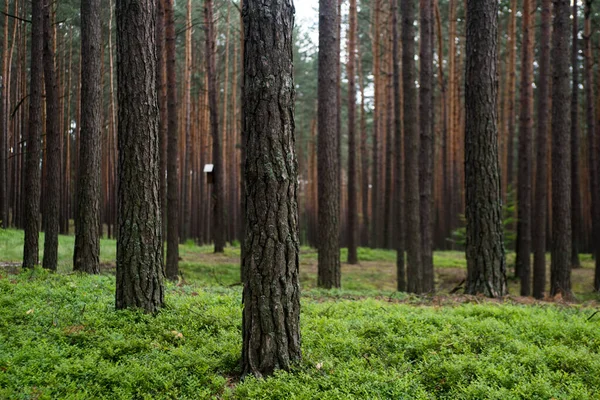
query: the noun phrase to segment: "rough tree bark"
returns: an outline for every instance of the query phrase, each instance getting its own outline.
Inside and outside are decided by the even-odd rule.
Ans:
[[[61,123],[59,109],[60,105],[59,98],[59,92],[54,59],[54,32],[51,19],[51,4],[50,0],[44,0],[43,20],[44,28],[44,45],[43,49],[44,69],[44,78],[46,94],[46,128],[47,180],[46,192],[44,198],[46,215],[45,219],[46,223],[44,247],[43,268],[56,271],[58,259],[58,237],[60,225],[60,200],[62,156],[61,135]]]
[[[571,51],[572,83],[571,88],[572,92],[571,99],[571,179],[572,233],[571,266],[575,268],[581,267],[579,256],[579,249],[581,236],[582,216],[580,173],[580,148],[579,125],[579,78],[578,43],[579,39],[578,14],[578,1],[574,1],[572,8],[572,44]]]
[[[40,142],[42,127],[42,112],[43,52],[43,0],[32,0],[31,37],[29,103],[29,117],[26,150],[25,176],[23,192],[24,210],[23,209],[25,235],[23,257],[23,268],[34,268],[38,263],[40,212]]]
[[[167,246],[166,277],[171,280],[176,280],[178,276],[179,247],[179,173],[178,169],[179,159],[177,101],[176,60],[175,44],[176,40],[174,20],[173,0],[164,0],[165,10],[166,61],[167,97],[167,112],[168,116],[167,137]]]
[[[533,296],[539,299],[544,297],[546,282],[546,236],[548,193],[548,167],[547,140],[549,129],[550,108],[548,103],[550,86],[549,78],[551,73],[550,54],[551,0],[543,0],[541,12],[540,47],[537,116],[538,120],[537,131],[536,149],[537,153],[536,160],[535,209],[533,232],[534,269],[533,290]]]
[[[348,86],[348,193],[348,264],[358,264],[357,248],[358,236],[358,199],[356,147],[356,83],[355,79],[356,51],[357,25],[357,7],[356,0],[350,0],[350,15],[348,49],[348,62],[347,66]]]
[[[79,157],[77,183],[77,215],[75,223],[75,246],[73,262],[74,270],[94,274],[99,273],[100,233],[101,235],[100,214],[101,184],[101,119],[102,99],[101,74],[101,47],[102,39],[100,14],[101,10],[101,0],[89,0],[81,2],[82,32],[81,77],[81,127],[79,147]]]
[[[396,188],[394,195],[394,204],[396,219],[396,228],[397,236],[395,242],[397,253],[396,267],[397,271],[397,291],[406,291],[407,287],[406,282],[406,273],[404,243],[403,226],[404,222],[403,217],[404,215],[403,204],[404,206],[402,188],[403,166],[402,157],[398,156],[395,159],[394,184]],[[400,70],[399,57],[399,43],[398,23],[397,19],[398,15],[398,0],[393,0],[392,9],[393,60],[394,112],[394,140],[398,155],[401,155],[402,143],[401,116]],[[377,165],[374,165],[373,169],[377,169]]]
[[[319,0],[319,21],[318,112],[318,210],[319,235],[318,268],[318,286],[327,288],[341,287],[341,275],[339,245],[339,204],[340,200],[339,196],[338,161],[337,112],[337,67],[336,58],[338,54],[336,50],[337,32],[337,0]]]
[[[407,263],[407,291],[420,294],[423,290],[423,275],[421,253],[421,234],[419,172],[420,138],[417,117],[417,93],[415,85],[416,76],[415,59],[415,0],[401,0],[402,27],[402,67],[404,118],[404,151],[405,167],[404,171],[405,183],[405,216]]]
[[[299,255],[297,188],[297,160],[295,152],[293,63],[293,5],[291,0],[244,0],[243,11],[245,46],[244,57],[243,126],[246,154],[244,175],[246,181],[245,204],[246,235],[244,243],[245,250],[242,263],[245,271],[243,325],[242,375],[269,376],[277,369],[289,370],[294,362],[301,359],[299,322],[300,316]]]
[[[160,115],[159,129],[160,151],[160,177],[161,199],[162,231],[163,239],[167,237],[166,227],[167,215],[167,179],[166,172],[167,158],[168,122],[167,95],[166,72],[166,53],[165,30],[165,0],[157,0],[157,7],[156,33],[157,55],[157,80],[158,96]]]
[[[565,298],[571,297],[571,236],[571,145],[569,132],[570,126],[570,83],[569,46],[570,4],[569,0],[553,0],[554,8],[554,14],[552,40],[552,64],[553,70],[552,99],[552,244],[551,281],[551,296],[560,294]]]
[[[156,85],[156,61],[155,30],[156,2],[152,0],[119,0],[116,4],[117,32],[118,121],[119,168],[118,173],[118,216],[116,302],[116,309],[139,308],[149,313],[156,312],[164,303],[164,277],[162,251],[159,164],[159,115]]]
[[[531,289],[531,268],[530,264],[531,250],[531,211],[532,141],[533,121],[532,117],[533,79],[533,48],[534,30],[533,21],[534,5],[532,0],[523,0],[523,26],[520,95],[520,104],[518,162],[519,172],[517,177],[518,191],[517,253],[515,268],[520,279],[522,296],[529,296]]]
[[[421,230],[421,254],[423,278],[423,292],[430,292],[435,290],[434,277],[433,254],[433,161],[434,157],[433,114],[433,40],[433,0],[420,0],[420,66],[419,105],[420,145],[419,166]]]
[[[507,294],[506,263],[503,236],[501,187],[498,154],[497,125],[497,73],[498,5],[497,0],[467,0],[467,19],[465,95],[466,104],[465,137],[466,205],[467,235],[466,251],[468,272],[466,294],[483,294],[489,297],[499,297]]]
[[[218,100],[217,87],[216,65],[215,61],[216,53],[215,36],[213,16],[213,0],[206,0],[204,5],[205,17],[206,41],[206,54],[210,117],[210,128],[213,141],[213,153],[214,173],[213,196],[214,218],[213,217],[214,235],[214,249],[215,253],[220,253],[224,251],[225,243],[225,227],[224,210],[225,202],[224,185],[225,181],[224,177],[222,147],[222,138],[219,131]]]

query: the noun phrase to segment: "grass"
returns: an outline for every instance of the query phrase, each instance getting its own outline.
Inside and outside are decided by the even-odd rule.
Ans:
[[[491,301],[465,296],[449,296],[442,294],[465,274],[464,256],[457,252],[435,253],[436,277],[441,295],[426,298],[394,292],[395,252],[381,250],[359,249],[360,266],[343,265],[343,289],[327,291],[316,288],[316,253],[313,249],[301,248],[302,322],[303,360],[289,373],[281,372],[266,380],[247,379],[239,383],[239,357],[241,349],[241,289],[239,285],[239,247],[229,247],[224,254],[213,254],[211,246],[181,245],[183,282],[166,286],[166,307],[154,317],[133,311],[114,311],[114,277],[110,270],[114,265],[115,241],[102,240],[101,260],[105,267],[101,276],[87,276],[70,273],[73,237],[60,237],[60,274],[51,274],[39,269],[31,271],[0,267],[0,399],[173,399],[490,399],[600,399],[600,314],[590,318],[597,303],[571,304],[540,303],[517,298]],[[18,263],[21,257],[23,233],[0,230],[0,263]],[[575,287],[583,291],[592,270],[592,259],[583,256],[584,269],[573,271]],[[511,292],[516,293],[516,283],[511,282]]]

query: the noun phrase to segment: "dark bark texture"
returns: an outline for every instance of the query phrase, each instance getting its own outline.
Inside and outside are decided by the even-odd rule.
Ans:
[[[224,185],[225,183],[223,165],[222,138],[219,131],[218,99],[217,88],[216,63],[215,59],[216,55],[215,33],[214,29],[213,0],[205,0],[206,51],[207,72],[208,80],[208,89],[210,120],[210,127],[213,143],[214,182],[213,189],[213,207],[214,216],[213,220],[214,232],[215,252],[219,253],[224,251],[225,243],[225,215],[224,213],[225,201]]]
[[[339,219],[340,213],[338,148],[337,123],[337,65],[336,58],[338,54],[336,50],[337,32],[337,0],[319,0],[319,19],[318,114],[318,217],[319,231],[318,266],[318,286],[326,288],[341,287],[341,275],[339,245]]]
[[[171,280],[177,279],[179,272],[178,266],[179,258],[179,173],[178,169],[179,163],[177,96],[176,65],[176,58],[175,45],[176,40],[174,20],[173,0],[164,0],[165,10],[166,61],[167,87],[167,115],[168,120],[167,133],[167,151],[168,155],[167,160],[167,248],[166,277]]]
[[[294,362],[301,359],[299,322],[300,314],[299,259],[297,184],[297,160],[295,152],[294,113],[294,94],[292,52],[293,46],[292,34],[294,21],[292,0],[244,0],[243,10],[245,49],[244,53],[243,128],[246,152],[244,175],[246,183],[245,189],[246,233],[244,244],[243,267],[245,271],[243,325],[242,374],[260,377],[272,374],[276,369],[289,370]]]
[[[571,266],[575,268],[580,267],[579,251],[582,221],[581,187],[580,180],[580,156],[579,109],[579,78],[578,43],[579,39],[578,12],[578,1],[574,1],[572,10],[572,41],[571,56],[572,76],[571,117],[571,182],[572,230]]]
[[[167,237],[166,227],[167,215],[167,180],[166,178],[168,127],[167,90],[166,77],[166,52],[165,29],[165,0],[157,0],[156,40],[157,48],[157,82],[160,116],[159,129],[160,151],[160,177],[161,199],[161,212],[163,224],[162,234],[164,239]]]
[[[546,235],[548,203],[548,141],[550,110],[548,102],[549,98],[549,79],[551,71],[550,54],[551,0],[543,0],[541,14],[542,12],[540,37],[538,95],[537,114],[538,122],[537,126],[536,157],[535,211],[533,230],[534,271],[533,288],[533,296],[539,299],[544,297],[546,282]]]
[[[350,0],[350,16],[348,56],[347,74],[348,78],[348,230],[348,264],[358,264],[357,248],[358,242],[358,199],[357,172],[357,164],[356,155],[357,151],[356,140],[356,90],[355,67],[357,20],[357,7],[356,0]]]
[[[532,85],[533,79],[533,14],[532,0],[523,0],[523,30],[522,47],[520,97],[518,164],[519,170],[517,178],[518,192],[517,253],[515,268],[518,272],[521,283],[521,296],[530,296],[531,286],[531,204],[532,190],[531,186],[532,164],[531,158],[532,152],[533,111],[532,107],[533,89]]]
[[[117,33],[118,125],[119,168],[118,173],[118,215],[116,309],[139,308],[149,313],[156,312],[164,303],[164,273],[163,269],[159,166],[159,114],[156,84],[156,63],[155,30],[156,4],[154,0],[119,0],[116,5]]]
[[[24,208],[23,212],[25,236],[24,242],[23,263],[23,268],[34,268],[38,263],[40,212],[40,178],[41,174],[40,163],[40,142],[42,127],[42,112],[43,52],[43,0],[32,0],[31,32],[31,58],[29,96],[29,118],[26,148],[26,158],[24,188],[23,193]]]
[[[466,250],[468,274],[466,290],[466,294],[483,294],[489,297],[499,297],[507,294],[506,263],[503,236],[501,186],[498,155],[497,122],[497,72],[498,2],[494,0],[467,0],[467,17],[465,104],[466,108],[465,131],[466,212],[467,226],[467,239]]]
[[[571,297],[571,233],[571,176],[570,105],[570,64],[569,60],[570,22],[570,9],[568,0],[553,0],[554,12],[552,43],[552,69],[553,73],[552,92],[552,249],[551,276],[551,296],[560,294],[565,298]]]
[[[421,253],[423,277],[422,286],[422,292],[431,292],[435,290],[434,279],[433,250],[433,162],[434,158],[433,115],[433,40],[433,0],[420,0],[420,70],[419,101],[420,149],[419,164],[421,231],[421,238],[422,244]]]
[[[58,259],[58,239],[60,224],[60,207],[61,175],[62,163],[61,158],[62,152],[61,145],[60,110],[59,93],[55,65],[53,43],[54,45],[54,31],[51,19],[51,11],[52,3],[48,0],[44,0],[43,20],[44,26],[44,45],[43,49],[44,67],[44,78],[46,93],[46,158],[47,162],[46,191],[43,195],[45,206],[45,232],[43,268],[56,271]]]
[[[79,158],[77,207],[75,229],[74,270],[84,272],[98,274],[99,270],[100,236],[101,232],[100,217],[101,183],[100,178],[102,106],[101,63],[101,45],[102,41],[100,12],[101,8],[101,0],[82,1],[81,8],[82,23],[81,86],[81,124]]]
[[[407,291],[420,294],[423,290],[423,275],[421,253],[421,235],[419,173],[420,138],[417,117],[417,93],[415,83],[416,78],[415,57],[415,0],[401,0],[402,32],[402,63],[404,122],[404,152],[405,168],[404,172],[405,182],[405,215],[407,266]]]
[[[405,261],[403,219],[404,213],[403,190],[402,192],[403,163],[401,155],[402,149],[401,110],[400,77],[399,52],[398,11],[398,0],[393,0],[392,7],[393,62],[394,120],[394,142],[397,153],[394,162],[395,173],[394,176],[394,185],[396,188],[394,195],[396,226],[397,237],[395,242],[397,254],[396,267],[397,271],[397,291],[406,291],[407,287],[406,282],[406,272]],[[374,170],[379,167],[375,163],[373,167]]]

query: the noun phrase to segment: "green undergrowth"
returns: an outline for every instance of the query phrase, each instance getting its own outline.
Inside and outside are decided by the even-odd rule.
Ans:
[[[239,383],[239,357],[241,349],[241,288],[198,283],[167,287],[166,308],[154,317],[137,311],[114,311],[114,277],[109,275],[50,274],[38,269],[13,275],[0,269],[0,399],[210,399],[595,399],[600,391],[600,315],[588,320],[594,310],[580,306],[526,305],[489,302],[434,306],[431,302],[418,305],[405,295],[375,292],[304,290],[301,315],[303,359],[290,373],[281,372],[266,380],[247,379]]]

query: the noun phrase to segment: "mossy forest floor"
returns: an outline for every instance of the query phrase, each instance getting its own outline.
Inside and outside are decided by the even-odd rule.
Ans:
[[[281,372],[266,380],[247,379],[239,383],[239,356],[241,348],[241,289],[239,285],[239,249],[230,247],[222,256],[211,253],[213,248],[181,245],[183,281],[167,285],[166,306],[157,316],[114,310],[114,241],[102,240],[103,275],[87,276],[70,273],[73,237],[61,237],[59,274],[50,274],[40,269],[22,272],[18,266],[22,250],[23,232],[0,230],[0,399],[309,399],[600,399],[600,315],[595,315],[598,297],[592,294],[593,264],[589,256],[582,256],[584,268],[573,271],[574,290],[579,303],[541,302],[515,297],[493,301],[450,293],[466,276],[464,256],[459,252],[439,252],[435,258],[438,295],[419,297],[395,293],[395,252],[364,249],[359,250],[360,266],[343,266],[342,290],[324,291],[316,288],[316,251],[303,247],[301,257],[303,360],[289,373]],[[518,284],[511,281],[511,293],[518,293]]]

